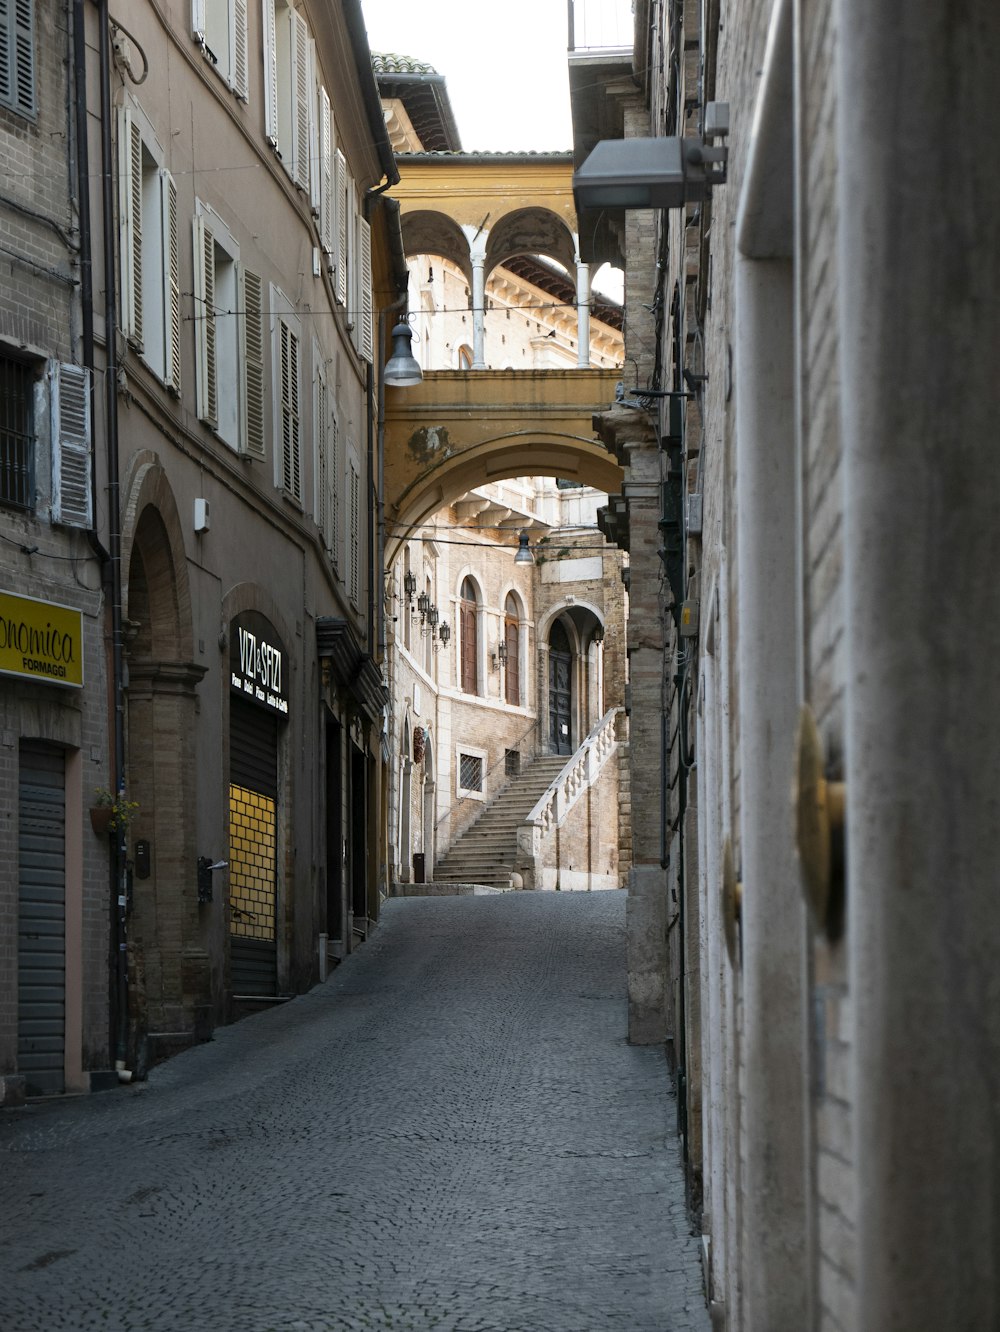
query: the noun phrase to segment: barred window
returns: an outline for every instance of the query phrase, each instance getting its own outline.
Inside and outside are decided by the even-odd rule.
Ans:
[[[509,778],[515,777],[520,774],[520,762],[521,756],[519,751],[509,749],[505,751],[505,776]]]
[[[482,792],[483,776],[483,757],[462,753],[460,757],[460,788],[466,791],[477,792]]]
[[[34,422],[33,418],[34,376],[28,365],[0,356],[0,502],[20,509],[31,510],[34,504]]]

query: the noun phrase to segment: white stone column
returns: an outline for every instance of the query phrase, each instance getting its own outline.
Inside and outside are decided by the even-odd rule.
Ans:
[[[472,253],[473,281],[472,293],[473,307],[473,359],[472,370],[486,369],[485,354],[485,255],[478,253]]]
[[[578,368],[590,368],[590,300],[591,294],[589,265],[577,259],[576,264],[576,293],[578,336]]]
[[[1000,7],[989,0],[958,7],[931,0],[839,0],[836,10],[841,399],[845,477],[847,909],[853,1007],[858,1328],[891,1332],[1000,1327],[1000,903],[997,830],[1000,825],[1000,450],[996,439],[1000,414],[1000,157],[997,145],[997,97],[1000,86]]]

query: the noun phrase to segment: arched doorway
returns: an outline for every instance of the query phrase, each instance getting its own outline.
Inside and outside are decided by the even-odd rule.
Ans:
[[[126,748],[130,796],[139,807],[130,829],[129,855],[139,841],[144,844],[142,879],[134,891],[129,922],[128,960],[130,1045],[148,1037],[155,1055],[159,1033],[189,1032],[212,1023],[214,1004],[207,942],[195,895],[190,892],[191,868],[197,861],[194,812],[199,798],[195,740],[198,730],[196,689],[206,670],[191,660],[191,631],[182,539],[174,502],[162,474],[150,467],[135,489],[134,524],[128,541],[125,630],[128,673]]]
[[[552,625],[549,636],[549,694],[548,701],[549,723],[548,733],[550,750],[554,754],[569,755],[572,751],[572,722],[573,700],[572,677],[573,658],[571,646],[565,626],[558,618]]]

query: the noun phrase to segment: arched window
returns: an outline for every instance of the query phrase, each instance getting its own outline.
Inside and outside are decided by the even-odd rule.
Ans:
[[[460,613],[461,659],[461,687],[464,692],[474,694],[478,692],[477,598],[475,585],[470,577],[463,581],[461,590]]]
[[[472,368],[473,360],[473,352],[471,347],[467,344],[462,344],[458,349],[457,358],[458,364],[458,368],[462,370],[468,370]]]
[[[519,618],[517,604],[513,595],[508,593],[505,604],[504,627],[504,641],[506,650],[505,671],[505,699],[508,704],[514,706],[520,706],[520,685]]]

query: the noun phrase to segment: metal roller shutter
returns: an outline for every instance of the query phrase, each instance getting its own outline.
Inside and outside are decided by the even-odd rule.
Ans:
[[[236,697],[230,697],[230,847],[229,886],[230,908],[230,960],[232,993],[241,996],[273,996],[277,993],[276,938],[276,804],[278,789],[277,760],[277,719],[271,714]]]
[[[20,743],[18,822],[18,870],[19,892],[18,940],[18,1072],[25,1077],[29,1094],[50,1094],[64,1091],[65,1017],[65,761],[63,751],[35,742]]]

